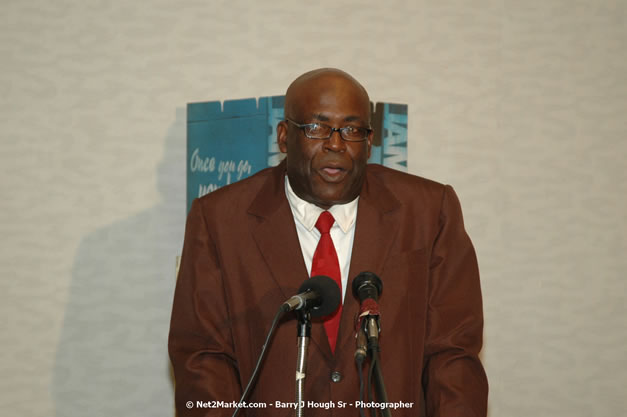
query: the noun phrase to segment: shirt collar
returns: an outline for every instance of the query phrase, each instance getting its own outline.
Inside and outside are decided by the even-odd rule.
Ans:
[[[300,222],[307,230],[312,231],[319,216],[325,210],[313,204],[303,200],[295,194],[286,175],[285,182],[286,195],[294,216],[296,220]],[[349,203],[332,205],[328,210],[334,217],[336,224],[338,224],[345,234],[354,226],[356,218],[359,197],[357,197]]]

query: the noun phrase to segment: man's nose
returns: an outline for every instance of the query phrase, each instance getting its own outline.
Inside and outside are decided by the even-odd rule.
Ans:
[[[332,132],[331,136],[326,142],[326,147],[331,150],[338,152],[343,151],[346,149],[346,144],[344,140],[343,140],[341,136],[341,132],[338,130],[336,130]]]

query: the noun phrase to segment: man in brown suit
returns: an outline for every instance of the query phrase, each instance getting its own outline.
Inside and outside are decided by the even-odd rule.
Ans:
[[[287,156],[281,164],[195,200],[188,217],[181,266],[174,299],[169,344],[176,382],[176,405],[179,416],[230,416],[234,409],[221,407],[219,402],[238,401],[253,369],[273,317],[279,305],[295,293],[310,274],[312,245],[306,234],[317,235],[307,220],[325,210],[350,219],[331,233],[342,269],[344,297],[335,352],[331,348],[322,322],[313,322],[304,398],[326,408],[305,409],[305,416],[359,416],[355,403],[359,396],[358,372],[352,356],[355,350],[354,321],[360,305],[348,288],[353,277],[365,270],[380,275],[385,285],[379,301],[382,325],[380,362],[390,403],[404,403],[406,407],[392,410],[393,416],[486,416],[488,383],[478,356],[482,343],[483,312],[475,251],[465,231],[459,202],[451,187],[376,165],[367,165],[372,140],[369,99],[365,89],[348,74],[331,68],[307,72],[292,83],[285,96],[285,119],[277,127],[278,146]],[[250,416],[292,416],[295,411],[284,407],[294,401],[294,379],[296,363],[296,318],[290,314],[279,324],[249,402],[264,403],[267,408],[242,410]]]

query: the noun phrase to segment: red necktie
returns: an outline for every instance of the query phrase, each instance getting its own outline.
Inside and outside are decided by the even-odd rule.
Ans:
[[[328,276],[336,282],[341,290],[342,288],[340,267],[336,251],[330,234],[330,230],[335,221],[330,212],[325,211],[320,214],[315,226],[320,232],[321,236],[314,254],[312,262],[311,276],[324,275]],[[341,302],[338,309],[333,313],[323,318],[326,332],[332,352],[336,351],[335,350],[342,308]]]

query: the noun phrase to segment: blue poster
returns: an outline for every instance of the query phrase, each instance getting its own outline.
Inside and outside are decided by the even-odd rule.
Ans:
[[[265,168],[277,165],[283,158],[276,141],[276,127],[279,121],[283,120],[284,96],[265,97],[237,100],[191,103],[187,105],[187,210],[189,211],[193,199],[249,176]],[[407,171],[407,105],[403,104],[377,103],[372,114],[372,122],[375,135],[369,163],[378,163],[402,171]]]

